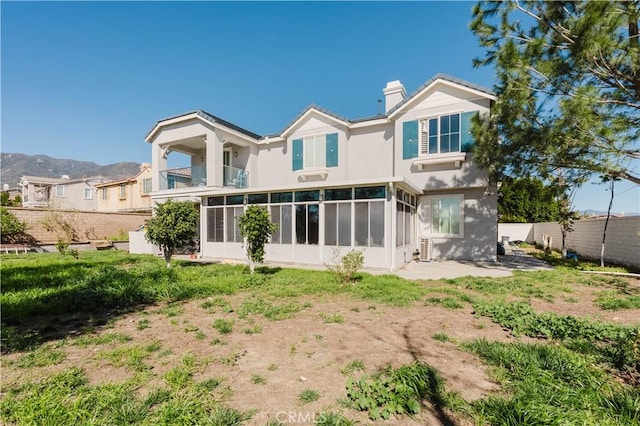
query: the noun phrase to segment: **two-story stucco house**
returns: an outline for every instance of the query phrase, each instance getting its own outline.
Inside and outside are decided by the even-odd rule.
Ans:
[[[98,207],[98,203],[95,189],[96,185],[109,180],[100,176],[84,178],[71,179],[65,175],[60,178],[53,178],[30,176],[22,176],[19,185],[22,197],[22,206],[30,208],[49,208],[67,210],[95,211]]]
[[[348,119],[316,106],[307,108],[278,134],[261,136],[203,111],[196,111],[158,121],[145,138],[152,146],[153,191],[151,195],[153,202],[162,202],[170,198],[197,202],[201,211],[200,244],[202,257],[245,259],[245,252],[235,219],[248,204],[263,205],[279,226],[266,250],[266,260],[320,265],[331,260],[334,248],[340,247],[343,254],[352,248],[364,248],[366,266],[394,270],[411,261],[417,249],[422,259],[458,259],[493,260],[496,256],[497,222],[496,195],[488,191],[486,174],[473,163],[470,121],[473,114],[487,114],[495,97],[491,90],[454,78],[438,74],[408,96],[400,81],[389,82],[384,89],[385,113],[362,119]],[[172,151],[190,155],[191,168],[168,171],[167,158]]]
[[[152,210],[150,194],[152,189],[152,172],[150,163],[143,163],[138,174],[128,178],[108,182],[96,185],[98,204],[98,211],[117,212],[140,212],[144,211],[148,212]]]

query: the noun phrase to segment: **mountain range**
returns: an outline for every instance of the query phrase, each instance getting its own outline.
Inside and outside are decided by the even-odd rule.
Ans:
[[[9,184],[9,188],[17,188],[21,176],[32,176],[54,178],[59,178],[63,175],[68,175],[71,179],[98,176],[102,176],[112,181],[134,176],[140,171],[141,163],[131,162],[121,162],[102,166],[92,162],[67,159],[58,159],[43,155],[30,155],[18,153],[0,153],[0,184]]]

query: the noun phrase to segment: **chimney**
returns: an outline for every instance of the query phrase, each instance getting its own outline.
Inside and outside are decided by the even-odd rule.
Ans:
[[[383,90],[385,97],[385,114],[389,112],[392,108],[399,104],[406,96],[406,92],[404,87],[398,79],[394,81],[388,82],[386,86]]]

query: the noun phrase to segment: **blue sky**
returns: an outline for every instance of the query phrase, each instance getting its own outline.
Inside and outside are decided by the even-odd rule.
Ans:
[[[200,108],[259,134],[278,133],[311,102],[351,119],[375,115],[385,82],[399,79],[410,93],[436,73],[444,73],[489,87],[493,86],[493,70],[489,68],[473,69],[471,59],[484,53],[468,28],[473,2],[5,2],[0,3],[1,23],[2,152],[17,152],[95,162],[101,165],[122,161],[150,162],[151,148],[143,139],[157,120]],[[576,195],[576,208],[606,210],[610,196],[603,185],[587,185]],[[640,188],[627,183],[619,183],[615,192],[622,194],[614,201],[614,211],[640,212]]]

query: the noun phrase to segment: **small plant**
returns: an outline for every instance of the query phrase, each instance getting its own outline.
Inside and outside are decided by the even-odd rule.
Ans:
[[[331,263],[325,263],[325,267],[334,273],[336,280],[340,283],[350,283],[354,282],[358,271],[364,266],[364,250],[352,250],[345,255],[341,257],[340,248],[334,248]]]
[[[222,346],[227,345],[227,342],[224,340],[216,337],[211,341],[211,345],[215,346],[218,345]]]
[[[443,382],[436,370],[427,365],[416,362],[410,365],[402,366],[396,369],[389,367],[372,377],[364,376],[358,380],[349,379],[347,385],[347,396],[357,410],[368,411],[370,420],[388,419],[393,415],[406,413],[410,415],[419,413],[420,404],[423,399],[428,399],[437,409],[447,405],[453,399],[453,395],[445,392],[443,388]]]
[[[320,315],[322,319],[323,319],[325,323],[335,323],[340,324],[344,323],[344,318],[342,315],[338,314],[328,315],[324,313]]]
[[[42,367],[59,364],[66,358],[66,354],[62,351],[55,349],[51,346],[41,346],[33,351],[22,356],[15,361],[16,366],[20,368]]]
[[[308,389],[303,391],[299,394],[298,398],[303,404],[313,402],[319,399],[320,395],[317,391],[310,389]]]
[[[358,371],[363,371],[365,370],[364,363],[360,360],[354,360],[343,368],[341,369],[341,373],[345,375],[350,375],[355,372]]]
[[[143,319],[139,320],[136,326],[137,330],[141,331],[147,328],[149,328],[150,324],[150,320],[145,318],[146,319]]]
[[[443,333],[436,333],[432,335],[432,337],[433,339],[441,342],[447,342],[451,341],[450,337],[447,334]]]
[[[260,375],[255,374],[251,376],[251,382],[254,384],[259,384],[263,385],[266,384],[266,379],[265,377]]]
[[[194,336],[197,340],[203,340],[207,337],[203,332],[199,331],[197,331]]]
[[[243,333],[251,335],[256,334],[258,334],[262,332],[262,327],[258,326],[259,325],[255,325],[252,327],[248,327],[243,330]]]
[[[171,303],[162,308],[160,308],[157,312],[165,315],[168,317],[174,317],[179,315],[183,313],[184,312],[184,308],[181,304],[175,303]]]
[[[277,370],[278,367],[277,366],[275,363],[273,363],[271,364],[267,367],[268,372],[269,371],[273,371]]]
[[[241,355],[239,353],[235,352],[226,357],[222,357],[219,359],[222,364],[230,366],[235,366]]]
[[[219,333],[224,334],[228,334],[232,332],[233,330],[234,321],[232,320],[219,319],[221,318],[214,320],[213,326]]]

